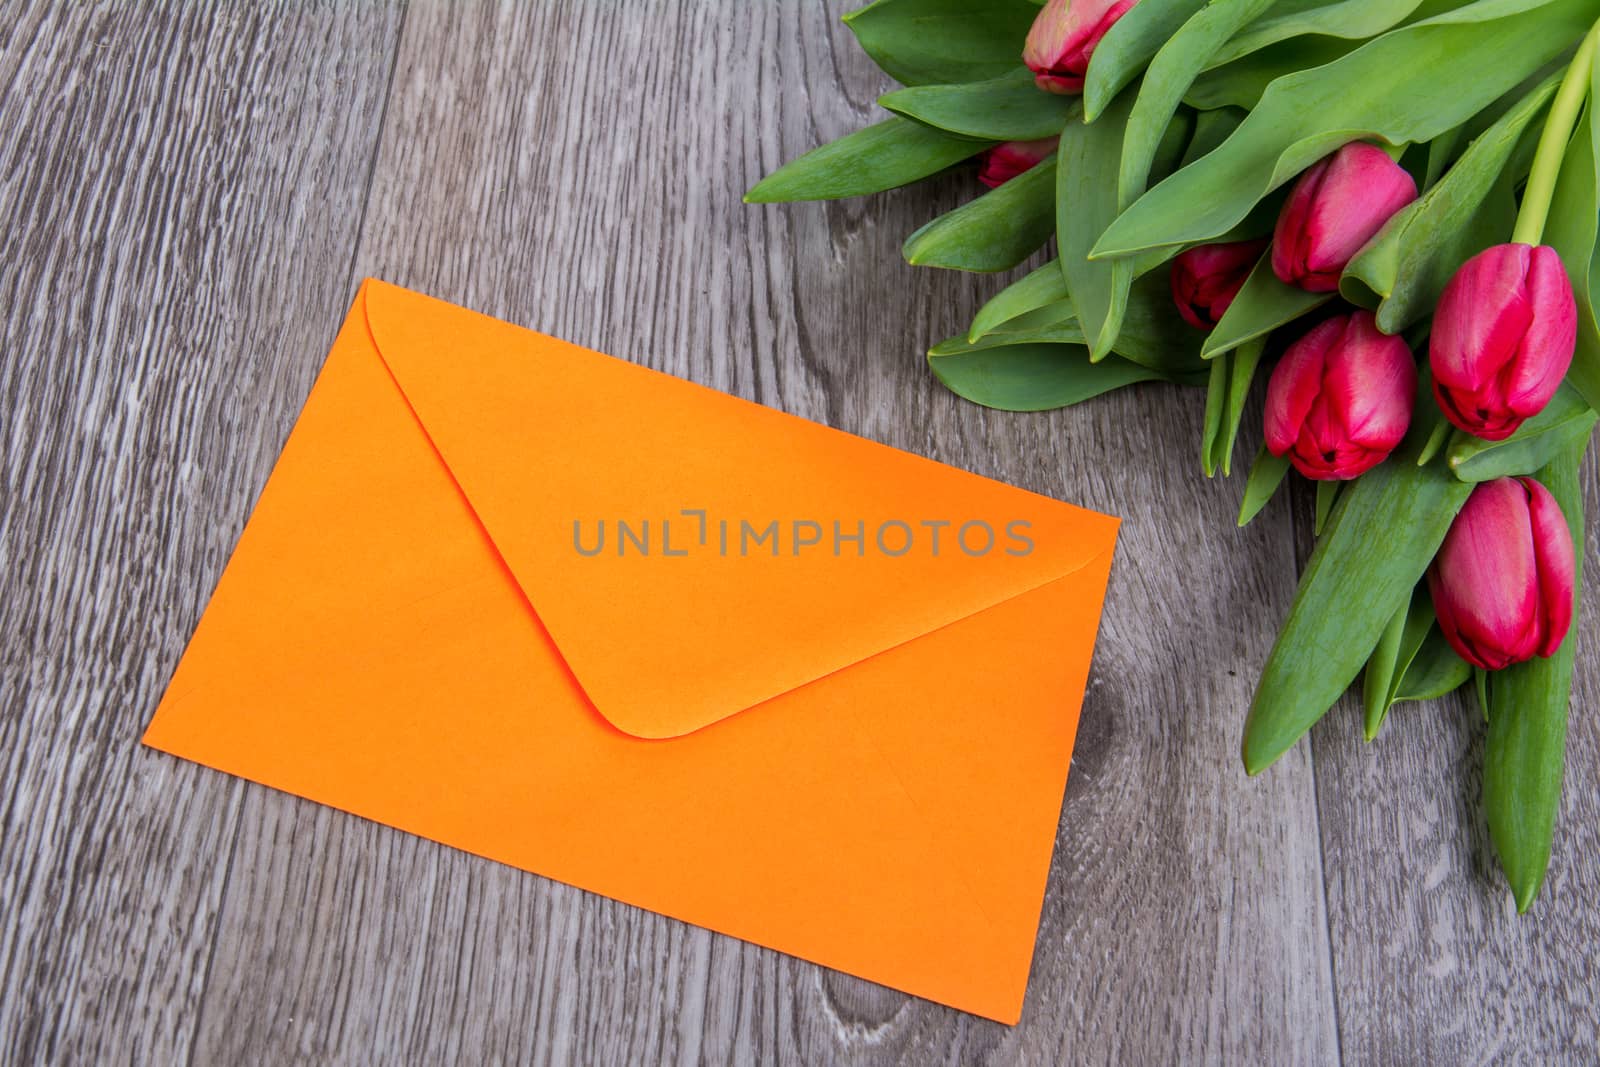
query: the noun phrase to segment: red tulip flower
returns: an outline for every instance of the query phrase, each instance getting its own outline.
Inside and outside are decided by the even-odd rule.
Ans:
[[[1113,24],[1135,5],[1136,0],[1048,0],[1034,22],[1026,40],[1023,59],[1036,76],[1036,84],[1043,90],[1059,94],[1081,93],[1092,52]]]
[[[1558,254],[1548,246],[1505,244],[1489,248],[1466,262],[1446,286],[1436,311],[1429,347],[1435,397],[1449,421],[1460,429],[1488,440],[1501,440],[1513,434],[1523,421],[1543,409],[1560,385],[1572,361],[1576,337],[1576,308],[1571,284]]]
[[[995,188],[1030,169],[1055,153],[1059,136],[1039,140],[1006,142],[988,150],[983,154],[979,180],[990,188]]]
[[[1277,220],[1271,265],[1279,279],[1312,292],[1337,292],[1339,277],[1350,261],[1396,212],[1418,197],[1414,179],[1382,150],[1366,142],[1352,142],[1312,166],[1299,178]]]
[[[1171,291],[1180,315],[1193,327],[1209,330],[1218,323],[1242,287],[1267,244],[1265,240],[1199,245],[1182,253],[1173,260],[1170,277]]]
[[[1440,627],[1449,644],[1468,662],[1491,671],[1538,656],[1551,656],[1560,646],[1572,622],[1575,572],[1574,546],[1567,520],[1551,493],[1535,479],[1505,477],[1477,486],[1455,520],[1428,573],[1428,582]]]
[[[1289,347],[1273,372],[1268,385],[1265,413],[1265,443],[1273,455],[1284,456],[1306,477],[1319,480],[1344,480],[1357,477],[1384,460],[1405,437],[1414,407],[1417,375],[1412,352],[1401,338],[1380,333],[1371,312],[1362,310],[1325,320]]]

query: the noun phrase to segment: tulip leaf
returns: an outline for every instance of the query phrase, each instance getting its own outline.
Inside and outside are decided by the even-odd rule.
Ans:
[[[928,356],[928,363],[935,376],[955,394],[983,406],[1008,411],[1039,411],[1069,406],[1124,386],[1161,378],[1160,373],[1115,357],[1092,363],[1085,348],[1078,345],[1050,344],[1021,344]]]
[[[982,306],[973,319],[967,335],[969,341],[975,341],[1019,316],[1047,305],[1068,301],[1066,286],[1059,264],[1055,260],[1051,260],[1008,286]]]
[[[1415,591],[1408,604],[1395,612],[1384,629],[1363,670],[1364,737],[1369,742],[1374,739],[1392,703],[1390,699],[1401,649],[1411,612],[1417,607],[1417,597]]]
[[[1188,19],[1156,53],[1141,81],[1123,139],[1118,182],[1119,207],[1125,209],[1145,193],[1161,135],[1169,127],[1183,96],[1213,53],[1239,30],[1271,6],[1274,0],[1213,0]]]
[[[1182,165],[1186,166],[1217,148],[1238,128],[1247,112],[1231,106],[1197,112],[1194,134],[1185,150]]]
[[[1049,159],[916,230],[904,243],[903,254],[909,264],[981,272],[1006,271],[1024,261],[1048,241],[1055,226],[1055,160]]]
[[[1084,345],[1083,333],[1069,301],[1065,300],[1028,311],[999,325],[975,341],[959,335],[938,343],[928,353],[933,356],[960,355],[975,351],[1029,343],[1044,343]]]
[[[1166,286],[1154,280],[1136,284],[1132,290],[1126,324],[1118,339],[1114,354],[1179,381],[1203,382],[1207,369],[1198,356],[1196,334],[1173,314]],[[955,338],[936,346],[932,354],[943,355],[975,349],[1039,341],[1084,344],[1084,333],[1069,298],[1026,311],[991,328],[976,340]]]
[[[1561,796],[1569,698],[1571,693],[1584,551],[1576,552],[1571,630],[1556,653],[1548,658],[1538,657],[1493,673],[1486,682],[1485,703],[1489,723],[1484,750],[1484,805],[1490,832],[1520,913],[1529,910],[1541,889],[1548,863]],[[1562,508],[1576,546],[1584,545],[1583,495],[1578,475],[1585,442],[1572,447],[1536,475]]]
[[[1272,270],[1269,250],[1258,262],[1216,326],[1207,337],[1202,348],[1202,358],[1212,359],[1247,342],[1260,338],[1327,303],[1335,295],[1331,293],[1312,293],[1282,282]]]
[[[1399,454],[1362,475],[1343,491],[1304,571],[1291,610],[1262,671],[1244,731],[1242,754],[1247,773],[1258,774],[1285,753],[1336,701],[1357,676],[1397,611],[1403,609],[1471,490],[1437,463],[1418,468],[1414,459],[1422,443],[1414,429]]]
[[[1286,476],[1291,462],[1285,457],[1275,456],[1262,444],[1247,477],[1238,523],[1240,527],[1247,525],[1271,499]]]
[[[1123,257],[1153,247],[1209,240],[1245,218],[1256,202],[1341,145],[1366,137],[1397,145],[1431,140],[1486,106],[1578,39],[1593,18],[1592,0],[1479,0],[1455,11],[1381,35],[1332,63],[1276,78],[1235,133],[1220,148],[1157,185],[1113,222],[1092,250],[1096,257]]]
[[[1449,279],[1467,259],[1488,247],[1506,240],[1515,221],[1510,182],[1502,178],[1530,123],[1544,113],[1560,79],[1558,75],[1543,80],[1470,145],[1438,182],[1392,217],[1381,231],[1350,261],[1341,280],[1341,292],[1349,301],[1375,308],[1379,329],[1396,334],[1431,314]]]
[[[1091,124],[1073,124],[1063,132],[1058,152],[1056,211],[1058,255],[1068,289],[1095,358],[1104,358],[1120,330],[1133,273],[1131,264],[1088,260],[1088,251],[1118,212],[1116,177],[1122,149],[1123,133],[1136,94],[1130,87],[1109,104],[1099,120]]]
[[[1130,9],[1109,29],[1094,50],[1086,75],[1082,94],[1085,121],[1096,121],[1108,104],[1147,66],[1158,51],[1189,18],[1204,6],[1206,0],[1146,0]]]
[[[1343,483],[1336,480],[1317,480],[1316,485],[1315,507],[1313,535],[1319,538],[1323,534],[1331,512],[1340,493]]]
[[[992,147],[993,143],[956,137],[901,117],[894,117],[845,136],[802,155],[760,181],[743,197],[748,204],[836,199],[873,193],[913,183]]]
[[[880,0],[843,16],[862,48],[886,74],[907,86],[984,81],[1005,74],[1020,64],[1020,49],[1039,9],[1023,0]]]
[[[1523,423],[1513,435],[1501,441],[1490,441],[1464,434],[1457,434],[1448,456],[1448,464],[1457,477],[1464,481],[1476,483],[1507,476],[1530,475],[1570,449],[1575,443],[1587,440],[1599,417],[1570,383],[1564,383],[1543,410]]]
[[[1566,379],[1577,388],[1591,407],[1600,408],[1600,324],[1597,320],[1600,279],[1600,268],[1594,263],[1597,255],[1597,199],[1600,195],[1600,109],[1591,102],[1563,158],[1543,239],[1559,253],[1571,281],[1577,308],[1577,338],[1572,365]],[[1600,85],[1600,63],[1593,74],[1595,83]]]
[[[1350,53],[1358,46],[1355,42],[1325,38],[1297,38],[1273,45],[1202,73],[1197,77],[1185,96],[1186,103],[1203,111],[1229,106],[1247,110],[1255,107],[1271,83],[1281,77],[1323,65]]]
[[[1219,468],[1226,475],[1231,474],[1231,461],[1243,412],[1256,371],[1265,348],[1265,339],[1247,343],[1210,363],[1210,377],[1202,447],[1202,467],[1207,477],[1213,477]]]
[[[1396,687],[1391,703],[1436,699],[1459,688],[1472,677],[1472,668],[1451,647],[1441,631],[1435,626],[1429,630]]]
[[[1122,325],[1112,345],[1112,351],[1138,363],[1175,374],[1196,375],[1203,381],[1207,369],[1200,357],[1200,347],[1203,334],[1189,326],[1175,313],[1168,277],[1163,272],[1149,274],[1133,282],[1126,298]]]
[[[893,91],[879,98],[879,104],[892,112],[956,135],[998,141],[1029,141],[1057,136],[1079,109],[1078,98],[1039,91],[1028,68],[1020,66],[1000,77],[981,82],[917,86]]]
[[[1375,738],[1393,705],[1400,702],[1433,699],[1457,688],[1471,677],[1471,667],[1455,653],[1437,627],[1430,594],[1425,583],[1417,583],[1408,604],[1400,610],[1391,621],[1367,665],[1363,680],[1364,736],[1369,743]]]
[[[1346,0],[1330,3],[1325,0],[1279,0],[1267,14],[1233,37],[1214,57],[1210,65],[1221,65],[1283,40],[1303,36],[1318,36],[1351,39],[1363,39],[1375,36],[1404,21],[1422,4],[1422,0]]]
[[[968,332],[968,341],[974,341],[1021,315],[1047,305],[1067,301],[1066,283],[1058,263],[1052,260],[1010,285],[986,303],[974,317]]]

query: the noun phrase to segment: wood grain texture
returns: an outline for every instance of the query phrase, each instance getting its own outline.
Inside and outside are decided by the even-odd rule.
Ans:
[[[738,194],[781,161],[869,121],[885,83],[836,19],[850,5],[661,0],[247,6],[26,5],[0,0],[0,217],[19,221],[0,231],[0,486],[0,917],[0,1062],[293,1063],[1285,1063],[1539,1062],[1591,1058],[1596,876],[1596,617],[1585,619],[1567,801],[1553,880],[1534,920],[1512,918],[1476,804],[1480,731],[1462,706],[1398,711],[1370,749],[1346,707],[1267,775],[1248,781],[1236,760],[1240,723],[1303,552],[1305,508],[1278,501],[1248,530],[1233,529],[1239,483],[1199,475],[1200,392],[1147,386],[1050,415],[998,415],[955,400],[930,377],[919,353],[961,324],[1003,280],[914,270],[898,262],[903,235],[974,192],[970,172],[868,201],[745,207]],[[1021,1025],[996,1025],[139,749],[135,742],[308,390],[359,277],[371,274],[988,476],[1125,516]]]
[[[394,13],[357,5],[221,4],[205,0],[188,5],[0,3],[0,453],[0,1063],[185,1063],[191,1052],[244,786],[138,748],[137,740],[241,527],[341,313],[399,23]]]

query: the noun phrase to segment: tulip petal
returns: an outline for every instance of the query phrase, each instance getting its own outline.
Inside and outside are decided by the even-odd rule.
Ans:
[[[1274,229],[1272,248],[1272,268],[1277,277],[1287,284],[1296,284],[1307,275],[1306,220],[1330,163],[1326,157],[1304,172],[1294,186],[1280,213]]]
[[[1532,478],[1521,478],[1520,482],[1528,494],[1528,503],[1541,611],[1537,655],[1548,657],[1558,650],[1571,625],[1576,568],[1575,551],[1569,524],[1557,501],[1543,484]]]
[[[1530,250],[1523,288],[1532,316],[1507,374],[1504,384],[1508,407],[1526,418],[1542,410],[1553,396],[1571,365],[1576,341],[1576,307],[1571,283],[1557,252],[1549,246],[1537,246]]]
[[[1522,290],[1530,249],[1524,245],[1501,245],[1490,248],[1468,260],[1445,287],[1436,312],[1430,344],[1430,363],[1435,379],[1448,390],[1479,392],[1494,383],[1503,369],[1514,358],[1533,319],[1533,311]],[[1492,403],[1492,397],[1480,397],[1491,409],[1505,405]]]
[[[1365,142],[1352,142],[1335,153],[1303,223],[1304,266],[1312,277],[1328,277],[1336,288],[1338,276],[1354,256],[1396,212],[1418,196],[1413,178],[1381,149]]]
[[[1340,418],[1345,436],[1361,446],[1386,453],[1397,447],[1409,429],[1416,391],[1416,369],[1413,355],[1403,339],[1380,332],[1372,313],[1364,310],[1353,313],[1341,343],[1330,354],[1325,375],[1325,390]]]
[[[1265,407],[1264,426],[1267,447],[1272,454],[1281,456],[1293,447],[1321,389],[1325,354],[1343,331],[1344,323],[1339,319],[1330,319],[1315,327],[1290,346],[1274,369],[1269,380]]]
[[[1452,644],[1469,661],[1493,669],[1531,657],[1537,650],[1540,635],[1538,621],[1539,591],[1527,492],[1516,479],[1504,478],[1478,485],[1454,522],[1435,560],[1434,601],[1442,622],[1448,618],[1447,638],[1454,634]]]

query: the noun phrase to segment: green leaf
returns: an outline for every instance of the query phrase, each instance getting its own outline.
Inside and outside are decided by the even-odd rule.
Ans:
[[[1129,10],[1110,28],[1094,50],[1086,75],[1082,96],[1086,121],[1095,122],[1110,102],[1146,67],[1157,52],[1190,17],[1204,6],[1205,0],[1145,0]]]
[[[1238,128],[1247,113],[1240,108],[1225,107],[1197,112],[1194,135],[1186,149],[1182,164],[1186,166],[1217,148]]]
[[[999,347],[1031,343],[1046,343],[1084,345],[1084,337],[1069,301],[1065,300],[1029,311],[1009,320],[975,340],[958,335],[940,342],[929,351],[932,356],[958,355]]]
[[[1417,600],[1414,592],[1408,605],[1395,612],[1386,626],[1366,664],[1363,674],[1364,736],[1368,742],[1374,739],[1392,703],[1390,697],[1398,667],[1398,661],[1411,609],[1415,608]]]
[[[1343,483],[1335,480],[1319,480],[1316,484],[1315,513],[1313,535],[1319,537],[1323,534],[1331,511],[1340,493]]]
[[[1127,385],[1161,378],[1160,373],[1113,356],[1097,363],[1089,361],[1086,349],[1078,345],[1027,344],[966,351],[962,354],[930,355],[927,362],[937,378],[955,394],[986,407],[1018,412],[1046,410],[1068,406]]]
[[[1434,627],[1428,631],[1404,675],[1396,687],[1392,703],[1435,699],[1453,691],[1466,683],[1472,677],[1472,668],[1453,649],[1438,628]]]
[[[885,94],[877,102],[890,111],[956,135],[998,141],[1028,141],[1057,136],[1080,108],[1079,98],[1039,91],[1030,70],[1019,65],[1015,71],[987,81],[962,84],[928,85],[901,89]]]
[[[1200,347],[1205,334],[1187,325],[1175,312],[1168,277],[1164,271],[1137,279],[1131,286],[1125,300],[1121,327],[1112,345],[1112,351],[1135,362],[1174,374],[1194,376],[1203,381],[1207,369],[1200,357]]]
[[[1379,329],[1396,334],[1431,314],[1448,280],[1470,256],[1507,239],[1514,223],[1514,207],[1508,183],[1500,180],[1529,124],[1546,110],[1560,77],[1554,75],[1537,86],[1469,146],[1441,180],[1391,218],[1382,230],[1352,259],[1340,281],[1341,293],[1350,301],[1375,308]],[[1491,196],[1498,186],[1501,195]]]
[[[992,143],[957,137],[896,116],[853,133],[806,153],[760,181],[743,197],[748,204],[833,199],[869,194],[913,183],[992,147]]]
[[[1204,110],[1230,106],[1248,110],[1256,106],[1271,83],[1282,77],[1329,63],[1355,50],[1357,42],[1324,38],[1297,38],[1273,45],[1202,73],[1186,93],[1185,102],[1194,107]]]
[[[1058,263],[1052,260],[1007,287],[985,304],[974,317],[968,333],[968,341],[975,341],[1014,318],[1047,305],[1067,301],[1068,296],[1064,277]]]
[[[1242,220],[1257,201],[1339,146],[1364,137],[1398,145],[1431,140],[1484,107],[1577,40],[1593,18],[1592,0],[1480,0],[1456,11],[1382,35],[1327,65],[1282,76],[1268,86],[1258,105],[1222,147],[1159,184],[1113,222],[1092,250],[1095,257],[1123,257],[1149,248],[1212,239]]]
[[[1538,895],[1547,869],[1560,802],[1568,712],[1579,614],[1583,551],[1576,553],[1573,617],[1569,635],[1552,658],[1536,658],[1493,673],[1487,684],[1488,729],[1484,753],[1484,806],[1491,835],[1520,912],[1527,912]],[[1584,446],[1575,446],[1539,472],[1538,477],[1562,507],[1576,545],[1584,546],[1583,496],[1578,473]]]
[[[1121,328],[1132,274],[1131,265],[1089,261],[1088,251],[1118,212],[1116,177],[1122,148],[1122,135],[1135,95],[1131,89],[1121,94],[1094,124],[1073,124],[1063,133],[1058,152],[1057,189],[1057,238],[1059,258],[1068,289],[1096,358],[1105,357]]]
[[[1265,348],[1265,340],[1259,340],[1242,346],[1235,351],[1211,361],[1211,388],[1208,394],[1204,437],[1202,447],[1202,466],[1207,477],[1213,477],[1219,468],[1226,475],[1231,474],[1231,461],[1243,412],[1256,371]]]
[[[1548,405],[1538,414],[1529,419],[1511,436],[1501,441],[1490,441],[1459,433],[1448,454],[1448,465],[1460,480],[1475,483],[1492,480],[1500,477],[1529,475],[1588,438],[1599,417],[1568,382],[1563,384]]]
[[[1586,109],[1586,121],[1581,121],[1563,159],[1542,240],[1559,253],[1572,283],[1577,307],[1577,340],[1572,365],[1567,380],[1579,390],[1591,407],[1600,408],[1600,321],[1596,321],[1600,297],[1596,290],[1600,282],[1600,268],[1596,267],[1597,203],[1600,190],[1600,110],[1592,101]],[[1600,85],[1600,63],[1593,74],[1595,84]]]
[[[1430,594],[1425,583],[1417,583],[1408,605],[1397,612],[1368,662],[1364,678],[1364,738],[1370,742],[1375,738],[1393,705],[1400,702],[1433,699],[1457,688],[1471,678],[1471,667],[1454,652],[1437,628]]]
[[[1155,54],[1141,82],[1124,134],[1118,181],[1119,207],[1125,208],[1145,193],[1158,145],[1184,95],[1212,54],[1240,29],[1272,5],[1273,0],[1213,0],[1188,19]]]
[[[1418,468],[1413,460],[1420,443],[1413,433],[1404,452],[1361,476],[1344,490],[1303,574],[1292,608],[1263,669],[1245,727],[1242,754],[1247,773],[1257,774],[1279,758],[1333,705],[1358,674],[1396,612],[1404,606],[1433,557],[1471,489],[1438,464]]]
[[[1263,255],[1216,326],[1207,337],[1202,348],[1202,358],[1211,359],[1253,340],[1260,338],[1327,303],[1335,295],[1330,293],[1311,293],[1278,280],[1271,267],[1269,251]]]
[[[1290,467],[1290,461],[1285,457],[1274,456],[1262,444],[1248,474],[1238,522],[1239,527],[1247,526],[1272,497],[1284,479]]]
[[[1020,64],[1022,45],[1039,9],[1022,0],[880,0],[844,16],[844,21],[872,60],[891,77],[907,86],[983,81],[1003,75]]]
[[[903,257],[913,265],[986,272],[1005,271],[1023,262],[1049,240],[1055,224],[1055,160],[1048,159],[985,194],[921,227],[904,242]]]
[[[1423,0],[1346,0],[1330,3],[1325,0],[1279,0],[1269,13],[1232,38],[1214,57],[1211,65],[1221,65],[1280,41],[1295,37],[1311,35],[1351,39],[1370,38],[1404,21],[1421,4]]]

